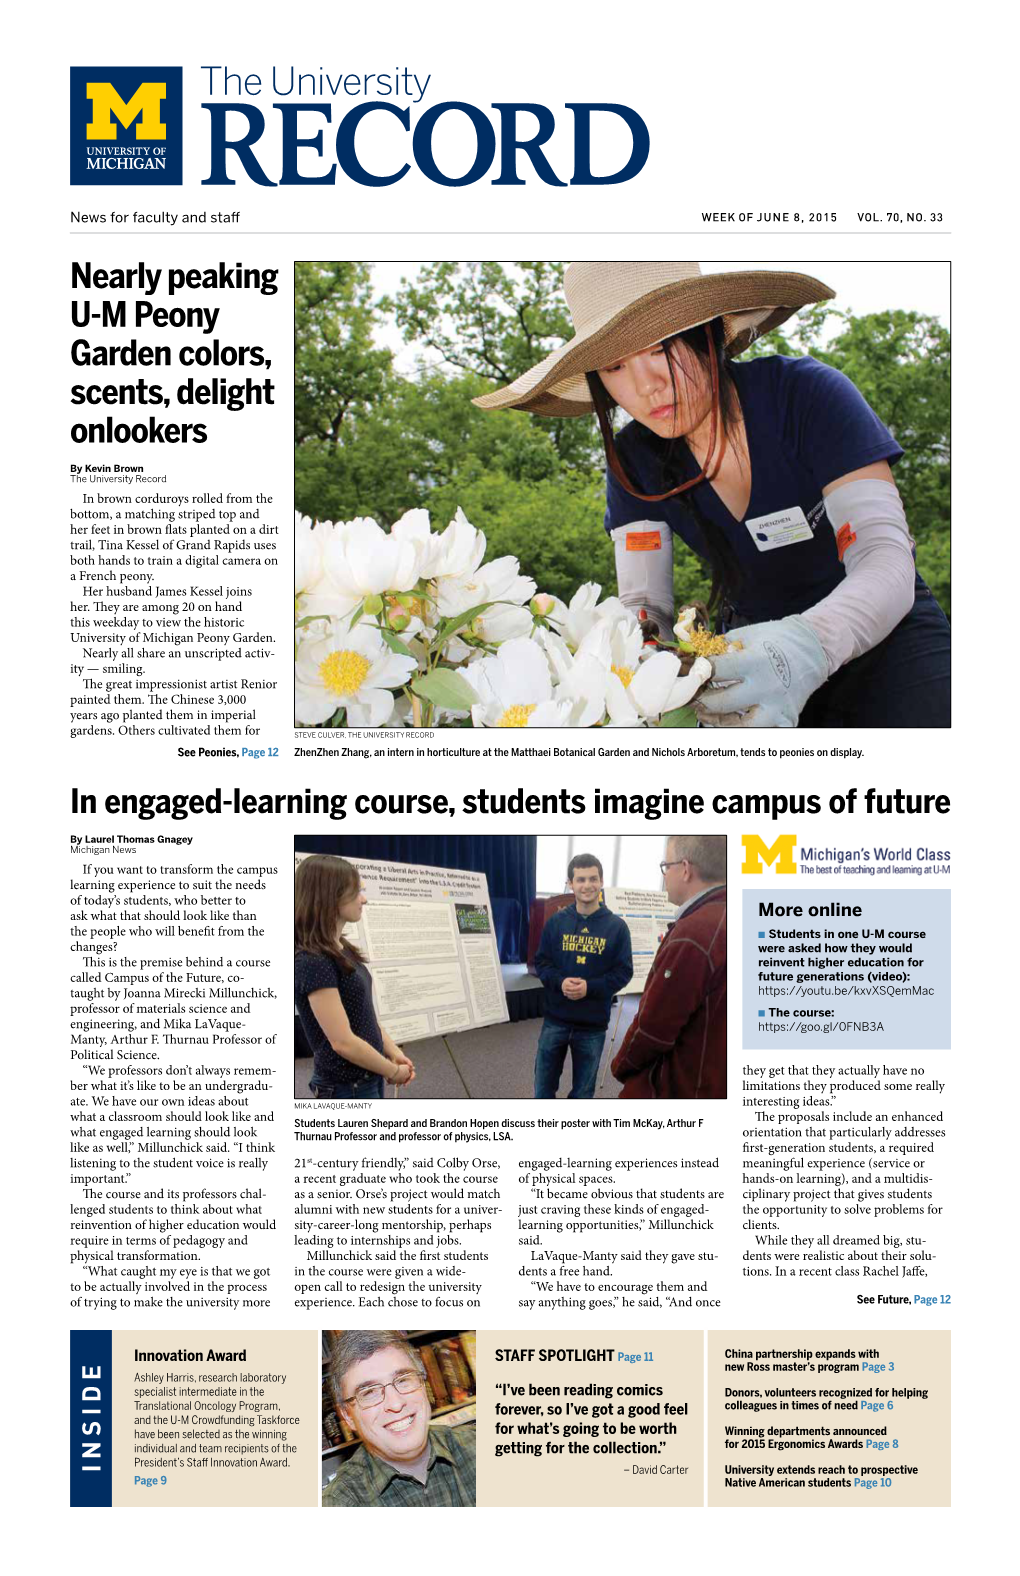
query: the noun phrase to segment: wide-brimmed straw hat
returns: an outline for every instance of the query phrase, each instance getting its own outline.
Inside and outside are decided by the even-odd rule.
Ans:
[[[776,327],[806,305],[833,298],[835,292],[814,277],[792,272],[753,270],[702,274],[699,264],[690,262],[571,262],[564,273],[564,289],[576,333],[571,339],[509,385],[473,401],[484,410],[520,408],[545,416],[583,416],[594,410],[584,375],[654,344],[669,336],[722,316],[729,355],[738,355],[757,337]]]

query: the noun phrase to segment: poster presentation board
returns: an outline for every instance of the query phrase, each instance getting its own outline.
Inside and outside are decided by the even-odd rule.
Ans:
[[[398,1044],[509,1020],[486,877],[481,873],[346,856],[359,872],[368,903],[358,924],[345,926],[344,936],[364,953],[372,976],[376,1010],[381,1023]],[[306,855],[296,854],[296,865]]]
[[[664,891],[651,892],[625,887],[604,889],[603,898],[606,906],[624,920],[630,932],[634,967],[632,981],[619,994],[640,993],[643,989],[657,949],[676,913],[676,908]]]

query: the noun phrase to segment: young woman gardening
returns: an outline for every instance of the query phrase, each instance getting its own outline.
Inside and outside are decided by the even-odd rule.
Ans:
[[[310,1083],[316,1097],[369,1098],[383,1096],[385,1083],[402,1084],[414,1079],[414,1066],[379,1023],[373,1006],[371,977],[360,951],[342,936],[343,925],[357,922],[367,901],[356,869],[343,858],[313,854],[298,864],[295,881],[295,1005],[314,1058],[314,1071]]]
[[[521,408],[547,416],[597,415],[607,459],[606,529],[615,543],[619,596],[664,640],[673,638],[672,540],[677,536],[708,565],[721,629],[736,632],[743,649],[713,658],[713,679],[695,706],[703,725],[723,727],[948,727],[950,722],[949,623],[915,568],[913,544],[891,467],[905,452],[846,376],[811,357],[772,356],[734,361],[751,342],[809,303],[831,298],[831,289],[802,274],[754,271],[702,275],[697,263],[571,263],[564,282],[576,334],[566,345],[504,389],[475,400],[483,409]],[[612,419],[617,406],[633,419],[616,434]]]

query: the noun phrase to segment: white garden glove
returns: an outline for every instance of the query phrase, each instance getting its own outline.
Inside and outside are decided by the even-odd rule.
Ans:
[[[705,726],[754,728],[797,727],[802,709],[811,695],[829,677],[829,666],[823,645],[803,616],[794,614],[779,620],[750,625],[732,631],[732,639],[741,641],[743,649],[712,658],[713,678],[696,699],[695,706],[699,721]]]

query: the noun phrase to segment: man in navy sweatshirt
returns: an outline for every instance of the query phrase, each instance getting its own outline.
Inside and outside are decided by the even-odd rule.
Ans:
[[[555,1098],[568,1049],[572,1059],[572,1086],[569,1099],[593,1099],[613,998],[632,979],[633,969],[630,935],[625,922],[600,903],[603,875],[601,862],[592,854],[577,854],[570,860],[567,876],[576,904],[555,914],[545,924],[536,960],[536,970],[544,986],[544,1022],[538,1043],[535,1072],[535,1098]]]

